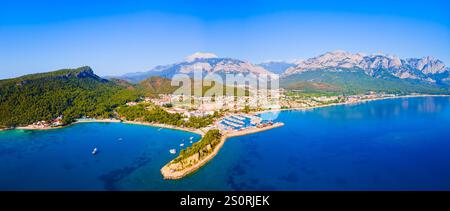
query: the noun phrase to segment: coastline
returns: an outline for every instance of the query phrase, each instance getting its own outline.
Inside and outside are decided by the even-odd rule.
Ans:
[[[212,153],[211,153],[195,164],[186,168],[181,171],[174,171],[170,169],[171,161],[162,167],[160,171],[164,179],[171,179],[173,180],[180,179],[193,173],[199,169],[216,156],[228,138],[246,135],[272,129],[278,127],[284,126],[284,123],[275,123],[274,125],[263,128],[252,128],[242,131],[238,131],[226,132],[222,135],[220,143],[216,146]],[[269,110],[254,112],[249,113],[253,115],[271,112],[295,110],[301,111],[334,106],[347,105],[351,105],[368,102],[380,100],[393,99],[410,98],[419,97],[450,97],[450,95],[438,95],[422,94],[420,95],[408,95],[388,97],[377,98],[369,99],[364,99],[357,102],[350,102],[334,103],[323,105],[314,106],[306,108],[299,108],[279,109]]]
[[[17,127],[13,129],[10,130],[25,130],[34,131],[38,131],[43,130],[41,131],[47,130],[60,129],[66,127],[66,126],[49,127],[35,128],[37,127],[29,126],[19,126],[21,127]]]
[[[48,130],[59,129],[72,126],[73,125],[81,123],[91,123],[100,122],[108,123],[110,122],[115,123],[119,123],[136,124],[157,127],[179,130],[196,133],[202,135],[206,133],[200,129],[193,129],[174,126],[156,123],[152,123],[135,121],[124,121],[117,119],[90,119],[88,120],[79,120],[70,124],[62,126],[53,127],[37,128],[30,125],[28,126],[22,126],[14,128],[0,128],[0,132],[12,130],[37,130],[35,131],[44,130]],[[354,105],[367,102],[380,100],[393,99],[409,98],[422,97],[450,97],[450,95],[442,94],[419,94],[415,95],[405,95],[399,96],[368,99],[361,100],[357,102],[351,102],[333,103],[324,105],[320,105],[304,108],[298,108],[276,109],[252,112],[248,113],[254,115],[272,112],[287,111],[301,111],[312,110],[317,108],[321,108],[334,106],[347,105]]]
[[[322,108],[334,106],[349,105],[355,105],[368,102],[381,100],[394,99],[410,98],[421,97],[450,97],[450,95],[442,94],[432,95],[434,94],[420,94],[418,95],[406,95],[390,97],[375,98],[371,99],[367,99],[361,100],[357,102],[352,102],[332,103],[323,105],[319,105],[305,108],[297,108],[277,109],[267,110],[261,111],[251,112],[248,114],[257,115],[255,114],[260,114],[272,112],[287,111],[303,111],[312,110],[318,108]]]
[[[147,126],[164,128],[176,130],[180,130],[182,131],[194,133],[198,134],[202,136],[206,133],[200,129],[187,128],[175,126],[158,123],[143,122],[135,121],[122,121],[122,123],[128,124],[143,125]]]
[[[77,120],[77,121],[64,126],[50,127],[37,128],[32,126],[23,126],[10,129],[0,129],[0,131],[15,130],[28,130],[33,131],[60,129],[72,126],[77,124],[88,123],[118,123],[131,124],[148,126],[155,127],[166,128],[168,129],[179,130],[187,132],[195,133],[203,136],[205,132],[200,129],[196,129],[186,128],[169,125],[157,123],[142,122],[136,121],[124,121],[117,119],[89,119],[87,120]]]
[[[82,120],[71,123],[67,125],[54,127],[40,127],[40,128],[32,126],[33,125],[23,126],[17,127],[10,130],[29,130],[33,131],[47,130],[60,129],[72,126],[73,125],[81,123],[85,123],[104,122],[113,122],[117,123],[122,121],[114,119],[113,119],[92,119],[87,120]]]
[[[78,120],[75,122],[71,123],[72,126],[72,124],[87,123],[111,123],[109,122],[116,123],[120,123],[121,121],[122,120],[114,119],[91,119],[87,120]]]
[[[228,138],[247,135],[284,126],[284,123],[279,122],[263,128],[250,128],[240,131],[224,131],[219,143],[212,152],[193,165],[179,171],[173,171],[170,167],[172,160],[163,166],[160,171],[164,179],[180,179],[195,172],[206,164],[216,156]],[[170,125],[155,123],[136,121],[123,121],[119,119],[84,119],[82,120],[78,120],[70,124],[62,126],[37,128],[31,125],[27,126],[12,128],[0,128],[0,132],[11,130],[48,130],[59,129],[82,123],[93,123],[97,122],[110,123],[119,123],[140,125],[178,130],[194,133],[204,136],[206,132],[201,129],[197,129],[181,127]],[[429,97],[450,97],[450,95],[438,94],[440,95],[424,94],[420,94],[416,95],[412,95],[392,96],[367,99],[363,99],[353,102],[329,103],[331,104],[313,106],[305,108],[299,108],[277,109],[254,112],[249,113],[253,115],[271,112],[288,111],[292,110],[295,111],[302,111],[334,106],[349,105],[354,105],[374,101],[392,99],[410,98]]]
[[[90,119],[88,120],[79,120],[70,124],[62,126],[52,127],[37,128],[30,125],[28,126],[22,126],[14,128],[0,128],[0,132],[12,130],[37,130],[35,131],[44,130],[48,130],[59,129],[72,126],[73,125],[81,123],[93,123],[98,122],[111,123],[119,123],[136,124],[157,127],[179,130],[196,133],[202,135],[206,133],[200,129],[193,129],[174,126],[156,123],[152,123],[135,121],[124,121],[117,119]],[[304,108],[298,108],[276,109],[252,112],[248,113],[253,115],[267,113],[271,112],[288,111],[301,111],[312,110],[317,108],[321,108],[334,106],[347,105],[354,105],[367,102],[380,100],[393,99],[409,98],[422,97],[450,97],[450,95],[442,94],[419,94],[415,95],[405,95],[399,96],[368,99],[361,100],[357,102],[351,102],[333,103],[324,105],[320,105]]]
[[[272,129],[279,127],[284,126],[284,123],[279,122],[274,124],[270,126],[267,126],[263,128],[251,128],[243,131],[229,132],[222,134],[220,142],[214,149],[211,153],[195,164],[186,168],[181,171],[174,172],[170,167],[172,161],[162,167],[160,171],[164,179],[172,179],[170,180],[180,179],[195,172],[215,157],[218,153],[228,138],[247,135],[264,131]]]

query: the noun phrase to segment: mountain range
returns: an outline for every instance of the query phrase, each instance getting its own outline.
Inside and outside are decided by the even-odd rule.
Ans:
[[[229,58],[218,58],[215,54],[209,53],[196,53],[190,56],[189,56],[183,61],[177,63],[166,65],[161,65],[157,66],[150,71],[135,73],[126,74],[118,77],[133,83],[137,83],[149,77],[154,76],[158,76],[168,78],[172,78],[176,74],[180,73],[185,74],[192,76],[195,71],[201,71],[205,73],[215,73],[219,74],[236,73],[241,73],[246,74],[250,73],[257,74],[270,74],[271,72],[260,66],[242,60]]]
[[[446,84],[450,83],[450,68],[446,67],[444,63],[438,59],[428,56],[421,58],[413,58],[401,59],[397,56],[384,54],[375,54],[367,55],[363,53],[358,53],[354,54],[339,50],[330,52],[311,58],[305,60],[287,61],[269,61],[257,64],[253,64],[249,62],[237,59],[229,58],[220,58],[216,55],[211,53],[196,53],[189,56],[183,61],[167,65],[160,65],[146,72],[130,73],[117,77],[133,82],[138,82],[152,76],[160,76],[169,78],[178,73],[192,74],[194,70],[200,70],[209,73],[247,73],[262,74],[272,73],[279,74],[283,77],[287,77],[291,75],[299,74],[310,71],[315,71],[326,70],[330,72],[347,71],[362,71],[366,74],[372,77],[380,77],[389,75],[401,79],[411,79],[427,81],[433,83],[442,83]]]
[[[223,74],[228,73],[259,74],[280,73],[280,86],[291,92],[322,94],[357,94],[372,91],[405,94],[411,93],[444,94],[450,94],[450,71],[441,60],[431,57],[401,59],[394,55],[377,54],[367,55],[359,53],[355,54],[342,51],[333,51],[309,59],[292,62],[275,61],[256,64],[234,58],[222,58],[210,53],[197,53],[188,57],[183,61],[173,64],[158,66],[151,70],[146,72],[128,74],[115,78],[104,79],[96,75],[90,67],[82,67],[75,69],[66,69],[50,72],[33,74],[11,79],[0,80],[0,128],[11,127],[28,124],[41,120],[51,120],[61,115],[65,116],[63,122],[70,122],[79,117],[86,116],[108,118],[115,115],[114,110],[119,105],[136,100],[142,96],[153,96],[163,93],[171,93],[178,87],[172,87],[170,78],[175,74],[182,73],[192,75],[195,70],[200,70],[206,73],[214,73]]]
[[[298,62],[292,67],[286,69],[282,75],[285,77],[310,71],[324,70],[331,71],[361,71],[369,76],[378,78],[383,77],[390,76],[401,79],[410,79],[423,81],[440,84],[450,84],[450,69],[446,67],[443,62],[435,58],[427,56],[419,59],[415,58],[401,59],[394,55],[377,54],[367,55],[360,53],[354,54],[343,51],[334,51],[323,54],[319,56]]]
[[[288,69],[295,66],[297,62],[293,61],[265,61],[267,62],[259,63],[258,65],[273,73],[278,74],[282,74]]]
[[[307,87],[327,87],[326,90],[359,92],[364,91],[397,91],[403,89],[410,92],[447,92],[450,86],[450,70],[441,60],[428,56],[421,58],[410,58],[402,59],[395,55],[379,54],[350,53],[343,51],[332,51],[309,59],[292,61],[270,61],[257,64],[233,58],[221,58],[211,53],[196,53],[177,63],[157,66],[151,70],[144,72],[126,74],[118,77],[133,83],[137,83],[151,76],[159,76],[169,78],[176,74],[181,73],[192,75],[194,70],[200,70],[206,73],[213,73],[224,74],[228,73],[257,74],[264,74],[275,73],[281,76],[280,84],[284,88],[295,90]]]

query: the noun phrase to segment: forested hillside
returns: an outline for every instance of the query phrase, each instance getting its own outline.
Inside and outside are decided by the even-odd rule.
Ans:
[[[415,92],[419,93],[436,94],[450,93],[450,89],[438,85],[415,80],[405,79],[399,79],[391,76],[377,77],[371,77],[360,71],[347,71],[333,72],[324,70],[320,71],[310,71],[288,76],[281,79],[280,86],[289,90],[296,90],[308,92],[326,92],[340,94],[359,94],[371,91],[392,93],[399,94],[407,94]]]
[[[26,125],[42,120],[51,120],[63,114],[63,122],[69,123],[75,119],[83,116],[108,118],[106,117],[112,117],[114,108],[129,101],[136,101],[139,97],[138,92],[114,81],[105,80],[94,74],[90,67],[82,67],[75,69],[65,69],[52,72],[28,75],[17,78],[4,80],[0,80],[0,127],[10,127]]]

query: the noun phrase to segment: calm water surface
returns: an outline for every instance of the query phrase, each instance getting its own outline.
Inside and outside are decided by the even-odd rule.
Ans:
[[[288,111],[277,114],[266,114],[263,118],[274,118],[285,123],[284,127],[246,136],[229,139],[216,157],[210,162],[194,174],[182,180],[168,181],[162,179],[158,169],[176,156],[169,153],[169,149],[174,148],[178,151],[189,145],[189,137],[194,136],[194,142],[199,140],[199,135],[178,131],[144,126],[115,123],[91,123],[79,124],[59,130],[27,132],[21,131],[0,132],[0,190],[7,190],[274,190],[416,190],[443,189],[450,190],[450,97],[426,97],[375,101],[356,105],[337,106],[306,111]],[[95,157],[90,153],[95,146],[100,151]],[[185,147],[179,147],[180,143],[185,143]]]

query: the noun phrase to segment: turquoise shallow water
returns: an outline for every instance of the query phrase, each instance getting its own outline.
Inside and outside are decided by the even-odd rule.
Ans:
[[[179,145],[185,139],[184,144],[193,135],[197,141],[200,136],[185,132],[144,126],[115,123],[92,123],[80,124],[59,130],[30,132],[16,131],[0,132],[0,190],[7,190],[273,190],[423,190],[450,189],[450,97],[426,97],[375,101],[356,105],[337,106],[304,111],[290,111],[282,112],[277,115],[268,114],[263,117],[277,117],[276,121],[283,121],[286,126],[255,134],[229,139],[216,157],[210,162],[194,174],[182,180],[168,181],[162,179],[158,170],[175,156],[168,153],[169,148],[181,149]],[[94,147],[100,148],[98,155],[92,157],[91,152]]]
[[[0,190],[117,190],[116,183],[122,180],[140,168],[145,168],[149,173],[144,177],[154,185],[164,182],[158,170],[165,164],[176,156],[169,153],[170,149],[175,148],[179,152],[181,142],[185,144],[183,148],[190,145],[189,138],[193,136],[193,142],[200,140],[200,135],[180,131],[146,126],[117,123],[83,123],[61,129],[45,131],[8,131],[0,133]],[[94,157],[91,153],[94,147],[98,148],[98,152]],[[139,188],[139,182],[137,186],[131,185],[126,188]]]

